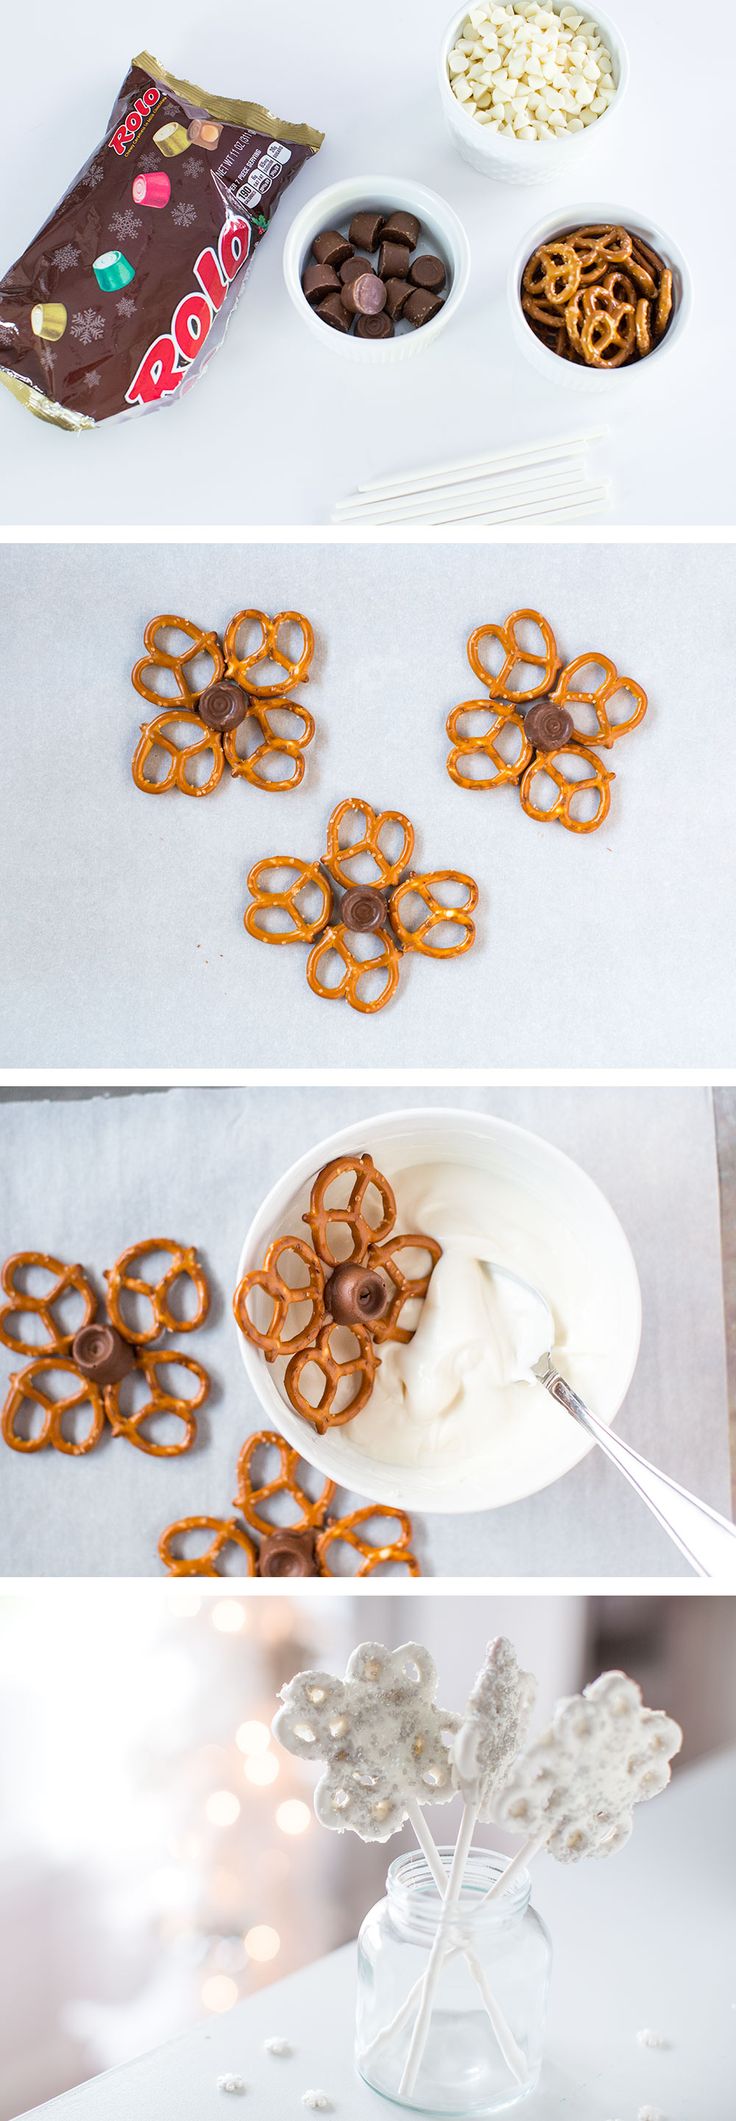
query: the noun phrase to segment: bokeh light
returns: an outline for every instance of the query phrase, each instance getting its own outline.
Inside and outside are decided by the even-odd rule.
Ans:
[[[203,1983],[201,1997],[204,2008],[211,2012],[222,2013],[231,2009],[238,2000],[239,1992],[237,1982],[229,1975],[217,1974],[208,1977]]]
[[[211,1793],[206,1802],[205,1810],[208,1821],[213,1825],[224,1828],[235,1824],[240,1814],[240,1802],[235,1793],[227,1790],[219,1790]]]
[[[247,1759],[244,1764],[244,1774],[250,1783],[258,1787],[265,1787],[273,1783],[279,1775],[279,1764],[275,1756],[271,1753],[264,1753]]]
[[[265,1963],[275,1958],[279,1952],[281,1940],[277,1931],[268,1925],[256,1925],[247,1932],[244,1939],[245,1948],[249,1958],[258,1963]]]

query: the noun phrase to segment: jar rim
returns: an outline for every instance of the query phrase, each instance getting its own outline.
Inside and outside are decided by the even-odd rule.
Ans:
[[[468,1853],[457,1914],[464,1923],[498,1924],[523,1915],[530,1903],[531,1879],[528,1869],[517,1870],[509,1887],[488,1902],[484,1897],[503,1875],[512,1860],[508,1854],[476,1844]],[[437,1928],[442,1902],[425,1855],[419,1850],[405,1852],[394,1859],[388,1868],[386,1886],[389,1903],[400,1912],[404,1920],[424,1930]],[[438,1845],[438,1856],[448,1874],[454,1852],[453,1846]]]

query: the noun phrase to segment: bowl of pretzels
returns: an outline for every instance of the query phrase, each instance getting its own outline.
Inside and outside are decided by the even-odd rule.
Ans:
[[[674,240],[653,222],[618,206],[585,204],[576,212],[559,212],[526,235],[513,258],[508,283],[512,320],[518,344],[541,373],[570,387],[610,392],[613,378],[627,379],[644,369],[653,371],[682,338],[692,308],[692,283],[688,265]]]

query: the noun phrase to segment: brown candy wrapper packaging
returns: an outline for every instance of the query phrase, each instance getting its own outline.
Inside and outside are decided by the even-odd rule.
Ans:
[[[223,336],[256,246],[266,232],[282,193],[324,139],[307,125],[283,122],[262,107],[212,96],[167,74],[147,53],[134,60],[116,101],[103,140],[25,253],[0,281],[0,381],[39,417],[71,431],[175,401],[196,377]]]

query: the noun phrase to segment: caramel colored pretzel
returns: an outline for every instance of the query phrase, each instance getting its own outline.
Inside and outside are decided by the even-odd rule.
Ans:
[[[288,1363],[284,1379],[285,1389],[294,1409],[313,1425],[319,1435],[329,1427],[340,1426],[352,1421],[367,1403],[372,1391],[378,1360],[369,1333],[359,1324],[342,1329],[329,1319],[311,1346],[294,1355]],[[307,1399],[301,1388],[301,1379],[307,1365],[312,1365],[322,1377],[323,1389],[317,1406]],[[357,1344],[357,1353],[339,1359],[333,1354],[331,1342],[333,1333],[348,1330]],[[335,1409],[335,1402],[342,1382],[352,1377],[358,1380],[353,1397],[339,1410]]]
[[[467,654],[472,670],[494,701],[506,701],[511,711],[546,694],[552,687],[560,665],[555,637],[547,620],[534,609],[519,609],[510,614],[503,624],[488,623],[475,629],[468,639]],[[505,659],[497,676],[490,672],[481,659],[480,648],[486,640],[495,640],[504,651]],[[542,637],[543,651],[523,649],[518,641],[517,627],[523,621],[537,626]],[[524,690],[510,686],[514,671],[519,668],[539,669],[539,681]]]
[[[478,736],[462,734],[461,725],[463,717],[481,712],[486,718],[491,710],[485,701],[461,702],[448,716],[446,728],[453,747],[447,759],[447,771],[456,784],[464,788],[483,789],[518,783],[524,768],[533,756],[533,747],[525,732],[523,716],[516,712],[508,713],[506,704],[493,702],[500,709],[491,720],[490,727]],[[519,747],[515,760],[509,761],[500,750],[498,740],[510,726],[518,733]],[[463,759],[485,757],[494,770],[482,776],[463,772]]]
[[[472,947],[476,934],[472,913],[478,903],[478,889],[473,880],[451,870],[440,870],[417,877],[410,876],[398,885],[392,897],[390,915],[392,926],[402,948],[435,958],[457,957]],[[414,929],[407,925],[401,911],[404,900],[413,896],[426,907],[426,915]],[[459,885],[467,894],[461,906],[447,906],[437,894],[436,887],[445,884]],[[430,939],[439,931],[447,928],[462,930],[462,939],[452,944]]]
[[[372,1322],[373,1339],[379,1343],[397,1343],[408,1344],[414,1336],[415,1327],[402,1327],[400,1323],[401,1314],[408,1303],[425,1300],[432,1274],[442,1254],[442,1246],[434,1239],[412,1233],[389,1237],[383,1244],[372,1246],[368,1255],[368,1266],[386,1274],[392,1286],[392,1291],[388,1309]],[[427,1254],[430,1263],[426,1273],[412,1276],[405,1273],[396,1255],[406,1251],[412,1251]]]
[[[7,1259],[0,1273],[0,1285],[10,1301],[0,1308],[0,1341],[15,1353],[25,1356],[68,1353],[76,1333],[95,1318],[97,1300],[88,1278],[80,1265],[67,1265],[53,1256],[33,1251],[22,1251]],[[65,1332],[54,1318],[54,1307],[72,1288],[84,1303],[84,1314],[69,1332]],[[9,1330],[8,1321],[23,1314],[31,1314],[39,1318],[48,1337],[45,1343],[35,1346]],[[43,1269],[57,1278],[44,1296],[34,1296],[16,1287],[16,1275],[29,1268]]]
[[[246,1557],[245,1575],[252,1577],[256,1574],[257,1554],[254,1544],[235,1519],[225,1520],[203,1515],[187,1517],[169,1526],[161,1536],[158,1545],[159,1555],[170,1575],[177,1577],[211,1577],[219,1574],[216,1564],[229,1545],[236,1546]],[[175,1551],[175,1541],[190,1531],[212,1531],[214,1537],[202,1553],[195,1556],[178,1555]]]
[[[308,682],[308,674],[314,651],[314,633],[309,621],[302,614],[292,611],[281,611],[272,618],[259,610],[247,609],[236,615],[225,630],[224,643],[227,672],[245,692],[263,699],[272,699],[291,691],[299,682]],[[303,642],[302,654],[296,659],[291,659],[278,648],[280,630],[292,623],[301,630]],[[251,654],[240,657],[237,652],[238,636],[243,626],[250,623],[258,624],[261,634],[260,646]],[[259,664],[269,661],[278,665],[285,675],[274,684],[260,686],[253,675]]]
[[[468,656],[476,669],[481,669],[477,642],[490,633],[507,650],[502,675],[507,683],[520,656],[514,622],[519,616],[536,619],[556,674],[553,686],[536,689],[534,698],[511,691],[504,700],[496,693],[500,679],[486,675],[490,704],[477,700],[460,703],[448,716],[446,727],[452,746],[447,758],[447,771],[458,786],[473,789],[518,784],[521,803],[527,815],[541,821],[555,819],[567,829],[581,833],[597,829],[609,814],[613,774],[604,768],[592,746],[608,749],[639,725],[647,711],[647,695],[638,681],[619,673],[614,662],[600,651],[585,651],[563,666],[557,657],[552,629],[539,613],[514,614],[504,626],[478,628],[468,642]],[[553,805],[545,809],[535,803],[533,792],[535,775],[545,772],[557,791]],[[573,807],[576,795],[594,789],[597,809],[589,820],[575,817]],[[519,746],[514,760],[507,759],[500,747],[507,727],[514,729]],[[577,781],[564,768],[565,758],[585,761],[593,771]],[[630,714],[612,720],[611,703],[621,695],[632,703]],[[584,708],[595,716],[595,732],[577,724],[575,708]],[[477,734],[463,733],[478,715],[491,716],[490,726]],[[586,689],[580,680],[585,670],[603,672],[598,684]],[[470,771],[470,761],[479,758],[491,769],[478,776]],[[543,658],[539,653],[532,660],[541,668]],[[409,891],[408,881],[399,889]]]
[[[102,1390],[91,1381],[82,1377],[76,1366],[68,1357],[54,1353],[37,1357],[20,1372],[11,1376],[9,1389],[0,1419],[0,1427],[5,1442],[16,1451],[31,1454],[50,1446],[64,1455],[85,1456],[99,1442],[105,1423],[105,1412]],[[89,1430],[81,1441],[70,1440],[63,1432],[64,1415],[88,1403],[91,1411]],[[25,1405],[37,1405],[43,1413],[42,1427],[36,1435],[24,1438],[15,1427],[19,1415]],[[73,1379],[77,1389],[55,1399],[45,1389],[42,1381],[53,1373],[63,1373]]]
[[[271,708],[253,701],[249,703],[248,723],[255,722],[261,733],[262,742],[247,756],[237,751],[237,730],[229,731],[223,738],[224,754],[234,777],[245,777],[249,783],[267,792],[283,792],[300,785],[306,769],[305,749],[314,738],[316,726],[313,716],[298,703],[275,699]],[[301,722],[301,735],[292,738],[282,737],[272,725],[271,715],[281,704]],[[259,770],[267,759],[283,758],[291,762],[292,770],[288,775],[270,776]]]
[[[411,1520],[405,1512],[397,1509],[382,1509],[377,1505],[370,1504],[357,1510],[345,1518],[331,1522],[317,1535],[316,1548],[317,1559],[322,1572],[329,1575],[335,1573],[328,1567],[331,1547],[341,1544],[347,1545],[362,1556],[362,1565],[354,1571],[355,1578],[370,1576],[382,1564],[403,1563],[412,1578],[421,1575],[419,1564],[411,1549],[412,1529]],[[363,1529],[372,1521],[381,1522],[385,1519],[398,1521],[401,1537],[392,1543],[377,1546],[365,1537]]]
[[[233,1296],[233,1310],[240,1329],[261,1351],[269,1362],[297,1352],[309,1344],[324,1315],[324,1272],[310,1245],[301,1237],[285,1236],[276,1239],[269,1245],[262,1266],[245,1273]],[[259,1289],[271,1298],[273,1308],[268,1327],[262,1330],[253,1322],[247,1307],[248,1294]],[[280,1271],[280,1261],[289,1256],[296,1256],[307,1267],[307,1280],[300,1285],[288,1284]],[[307,1326],[289,1336],[283,1333],[291,1310],[308,1302],[312,1306]]]
[[[263,1515],[263,1505],[281,1496],[287,1496],[296,1506],[299,1515],[288,1523],[288,1530],[311,1530],[323,1525],[326,1511],[335,1494],[335,1483],[326,1479],[315,1499],[310,1497],[298,1479],[298,1467],[303,1463],[299,1451],[289,1445],[278,1431],[264,1431],[251,1436],[242,1447],[238,1460],[236,1504],[249,1527],[267,1537],[276,1529],[272,1519]],[[253,1460],[260,1449],[272,1449],[278,1454],[279,1470],[273,1479],[253,1486]]]
[[[209,1308],[209,1290],[207,1280],[194,1248],[182,1247],[174,1241],[156,1238],[139,1242],[127,1248],[105,1277],[107,1288],[107,1306],[111,1322],[124,1339],[140,1348],[150,1346],[162,1332],[188,1333],[197,1329],[205,1322]],[[178,1319],[170,1312],[169,1299],[176,1281],[183,1276],[188,1277],[194,1285],[198,1300],[197,1312],[191,1319]],[[144,1297],[151,1307],[152,1320],[148,1330],[134,1328],[126,1322],[121,1300],[126,1291]],[[155,1284],[129,1271],[135,1262],[158,1252],[171,1254],[172,1264]]]
[[[581,744],[570,744],[556,752],[536,757],[526,770],[520,786],[520,799],[526,814],[538,821],[558,820],[565,828],[577,833],[586,833],[597,829],[604,821],[610,809],[610,784],[616,776],[604,767],[592,750]],[[554,803],[545,809],[534,804],[532,792],[534,777],[543,772],[557,787],[558,793]],[[584,820],[572,816],[571,805],[575,797],[589,790],[597,790],[598,806],[592,818]],[[592,770],[588,777],[570,780],[556,762],[568,755],[576,759],[584,758],[590,765]]]
[[[437,958],[457,956],[472,946],[476,931],[469,914],[479,897],[474,880],[460,872],[439,870],[415,874],[407,868],[414,849],[414,830],[409,818],[396,811],[377,812],[361,798],[347,798],[336,807],[328,822],[326,856],[318,865],[293,855],[263,857],[249,872],[250,903],[243,914],[246,931],[258,941],[278,945],[302,940],[312,943],[306,966],[308,986],[323,1000],[346,1000],[359,1014],[372,1015],[384,1008],[399,985],[402,952]],[[400,907],[411,891],[425,903],[428,917],[412,930],[403,920]],[[444,907],[434,888],[448,881],[465,888],[466,904],[459,909]],[[432,931],[450,925],[465,932],[461,941],[449,946],[428,942]],[[300,897],[309,886],[321,888],[322,908],[314,917],[301,910]],[[401,843],[398,855],[389,854],[383,843],[388,832],[399,829]],[[265,914],[276,911],[283,916],[285,926],[275,931],[264,925]],[[282,873],[294,881],[270,890],[267,880]],[[344,829],[349,818],[357,819],[357,831],[348,838]],[[365,879],[365,865],[372,863],[371,879]]]
[[[149,1397],[143,1405],[130,1414],[122,1413],[119,1400],[127,1380],[104,1387],[105,1414],[114,1435],[122,1437],[136,1448],[154,1457],[171,1457],[181,1455],[193,1446],[197,1432],[196,1414],[209,1394],[209,1375],[195,1359],[178,1351],[153,1350],[139,1354],[134,1374],[144,1376],[149,1387]],[[170,1415],[183,1425],[184,1433],[181,1441],[162,1444],[145,1434],[144,1425],[159,1414]],[[160,1381],[160,1371],[171,1365],[185,1369],[198,1381],[198,1390],[190,1397],[184,1398],[171,1392]]]
[[[205,728],[199,716],[192,711],[177,708],[160,713],[152,722],[141,724],[141,736],[132,760],[132,775],[136,786],[144,792],[162,795],[174,788],[191,797],[200,798],[212,792],[220,782],[224,765],[222,742],[218,734]],[[208,752],[212,754],[212,768],[207,780],[200,784],[189,780],[187,769],[190,762]],[[164,778],[155,781],[146,775],[145,767],[157,749],[170,758],[170,766]],[[185,745],[177,745],[167,733],[169,726],[187,724],[194,733],[193,740]]]
[[[536,303],[545,302],[551,309],[560,309],[576,294],[580,281],[581,259],[576,249],[563,241],[540,246],[534,253],[525,267],[522,279],[522,290]]]
[[[346,1155],[331,1160],[320,1171],[312,1186],[309,1209],[303,1218],[310,1230],[314,1249],[322,1263],[328,1267],[364,1261],[371,1247],[381,1243],[393,1229],[397,1212],[395,1195],[387,1178],[377,1169],[369,1154],[354,1157]],[[353,1180],[347,1204],[334,1206],[328,1204],[327,1195],[340,1178],[350,1175]],[[351,1251],[339,1257],[329,1242],[329,1230],[335,1224],[346,1230],[351,1242]],[[363,1208],[370,1191],[379,1194],[380,1216],[378,1223],[371,1222]]]
[[[166,696],[146,682],[147,671],[162,668],[175,678],[177,702],[184,708],[190,707],[200,699],[203,692],[220,680],[225,670],[225,658],[216,635],[199,628],[191,621],[180,616],[160,615],[147,622],[144,632],[144,643],[148,653],[135,664],[132,674],[132,684],[143,698],[160,708],[170,703],[171,696]],[[157,637],[160,630],[181,632],[190,639],[192,646],[178,654],[169,654],[159,647]],[[190,684],[188,672],[193,662],[205,653],[210,659],[213,667],[204,684],[198,688]]]

